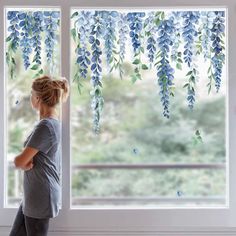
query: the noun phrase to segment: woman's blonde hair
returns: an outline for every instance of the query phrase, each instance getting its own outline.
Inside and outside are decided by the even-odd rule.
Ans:
[[[44,104],[49,105],[47,106],[52,107],[60,103],[60,101],[65,102],[66,102],[67,99],[69,94],[69,86],[68,81],[64,78],[56,79],[52,79],[51,77],[44,75],[46,76],[40,77],[35,79],[32,84],[32,88],[36,93]]]

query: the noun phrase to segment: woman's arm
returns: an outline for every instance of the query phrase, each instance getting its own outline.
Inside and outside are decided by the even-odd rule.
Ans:
[[[20,168],[24,170],[28,170],[32,168],[33,166],[33,158],[35,155],[39,150],[36,149],[31,147],[26,147],[22,152],[22,153],[15,157],[14,162],[16,168]]]

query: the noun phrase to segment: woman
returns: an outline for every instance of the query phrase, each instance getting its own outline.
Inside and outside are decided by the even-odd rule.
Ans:
[[[24,149],[20,155],[16,156],[14,162],[16,167],[24,170],[24,183],[23,188],[24,190],[23,199],[18,211],[11,231],[9,236],[43,236],[47,235],[49,224],[49,219],[57,216],[59,212],[59,208],[61,204],[61,186],[60,181],[61,169],[60,165],[61,161],[60,146],[61,135],[60,134],[60,123],[57,108],[61,101],[65,102],[67,100],[69,92],[69,86],[67,80],[63,78],[58,80],[54,80],[47,76],[35,79],[32,84],[30,101],[32,108],[39,112],[39,120],[31,133],[24,142]]]

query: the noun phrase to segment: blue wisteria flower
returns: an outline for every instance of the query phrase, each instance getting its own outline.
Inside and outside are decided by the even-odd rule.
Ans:
[[[78,78],[82,78],[86,79],[87,77],[88,72],[88,68],[91,63],[90,58],[90,54],[91,54],[88,49],[88,40],[90,33],[92,21],[92,13],[87,11],[81,11],[76,21],[75,20],[76,31],[77,29],[79,35],[79,39],[80,39],[77,47],[75,51],[77,55],[76,63],[77,63],[79,67],[78,72]]]
[[[173,45],[171,51],[171,58],[176,64],[176,68],[181,70],[182,68],[182,62],[183,64],[182,57],[182,52],[180,51],[181,39],[181,12],[179,11],[175,11],[170,14],[173,16],[173,22],[175,29],[175,33],[173,39]]]
[[[127,19],[129,23],[130,32],[129,34],[132,40],[132,45],[135,53],[140,49],[141,45],[140,38],[140,34],[143,28],[143,22],[142,18],[146,17],[144,12],[132,12],[127,14]]]
[[[225,28],[225,24],[224,26],[225,18],[224,20],[225,15],[224,11],[215,11],[215,16],[213,21],[213,25],[211,31],[212,35],[211,33],[212,49],[214,54],[212,58],[211,59],[213,67],[214,72],[213,74],[215,82],[216,91],[218,92],[220,88],[221,84],[221,80],[222,70],[225,58],[224,52],[224,47],[222,44],[222,39],[224,34]]]
[[[113,65],[111,68],[110,73],[115,67],[115,69],[118,68],[119,70],[119,74],[121,79],[122,78],[124,73],[123,64],[125,58],[126,48],[126,43],[129,31],[127,18],[127,14],[123,13],[120,13],[118,16],[118,24],[117,22],[118,30],[118,40],[117,42],[119,50],[119,51],[115,53],[118,53],[119,57],[117,60],[114,56],[114,60]]]
[[[18,14],[19,21],[20,19],[19,26],[21,27],[21,31],[22,31],[20,35],[21,35],[20,46],[22,50],[23,56],[25,70],[26,69],[28,68],[30,64],[29,57],[32,52],[32,45],[33,41],[31,36],[33,25],[33,20],[32,13],[30,12],[22,12]]]
[[[19,23],[19,19],[17,15],[18,13],[18,11],[8,11],[7,16],[8,21],[10,21],[10,26],[8,28],[8,32],[9,30],[10,34],[6,40],[7,42],[10,41],[11,41],[11,49],[15,52],[17,49],[19,45],[20,37],[19,39],[20,34],[19,31],[20,27],[18,23]]]
[[[215,15],[214,12],[210,11],[202,11],[201,14],[201,24],[202,24],[200,29],[201,37],[201,42],[203,54],[205,61],[209,58],[210,58],[211,50],[211,46],[210,42],[211,38],[211,30],[213,26],[213,20]]]
[[[119,54],[120,60],[122,63],[125,57],[126,49],[127,34],[128,36],[129,29],[127,25],[128,23],[127,19],[127,15],[125,13],[121,13],[120,16],[118,23],[118,39],[119,37],[117,44],[118,42],[119,48]]]
[[[118,18],[118,12],[114,11],[102,11],[102,17],[105,23],[104,41],[104,52],[106,56],[106,60],[108,67],[109,67],[114,57],[113,55],[115,50],[115,45],[116,37],[115,30],[117,26],[116,27],[116,22]]]
[[[156,52],[156,33],[157,27],[155,23],[155,12],[150,12],[144,23],[144,26],[147,37],[147,46],[149,62],[152,63],[154,62],[154,56]]]
[[[171,66],[168,58],[169,58],[170,47],[174,44],[172,40],[174,32],[175,34],[175,29],[173,25],[173,17],[171,17],[167,20],[163,20],[160,24],[158,28],[158,33],[159,37],[157,39],[158,45],[160,49],[161,53],[160,54],[160,60],[157,65],[157,72],[158,82],[160,89],[161,102],[163,107],[163,115],[167,118],[169,118],[170,114],[169,113],[169,100],[171,92],[171,87],[175,84],[173,83],[174,75],[174,70]]]
[[[198,33],[196,26],[200,17],[200,13],[196,11],[185,11],[187,12],[182,12],[182,14],[181,15],[184,21],[183,25],[182,34],[183,38],[185,42],[184,49],[185,49],[183,53],[184,55],[184,60],[186,64],[187,62],[188,67],[191,67],[192,59],[194,52],[194,48],[193,47],[195,38],[197,37]]]
[[[181,15],[184,21],[183,30],[182,35],[185,42],[184,49],[185,47],[184,53],[183,51],[184,57],[184,61],[188,66],[190,69],[186,76],[189,76],[188,81],[189,82],[184,85],[187,89],[187,97],[188,105],[190,109],[193,109],[194,104],[195,100],[195,85],[197,78],[198,71],[197,73],[195,66],[194,68],[193,56],[194,57],[196,52],[196,48],[194,46],[196,40],[198,35],[198,32],[197,25],[199,21],[200,16],[200,12],[198,11],[185,11],[187,12],[182,12]]]
[[[58,38],[58,33],[57,35],[58,29],[58,23],[60,15],[60,12],[58,11],[45,11],[43,12],[44,16],[44,30],[46,33],[45,43],[46,49],[46,53],[47,61],[50,65],[52,63],[54,47],[57,42]]]
[[[35,55],[33,61],[34,62],[38,63],[36,64],[41,64],[41,40],[42,42],[41,32],[43,32],[43,13],[41,11],[37,11],[33,13],[34,24],[32,30],[32,36],[33,34],[32,41],[32,45],[34,49],[35,53]]]

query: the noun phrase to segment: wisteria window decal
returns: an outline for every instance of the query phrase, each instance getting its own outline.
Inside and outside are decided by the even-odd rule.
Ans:
[[[195,86],[198,80],[198,68],[194,58],[202,56],[209,65],[208,74],[209,82],[207,85],[209,94],[214,86],[217,92],[220,90],[221,82],[222,69],[225,62],[225,50],[224,46],[225,32],[225,11],[168,11],[130,12],[126,13],[117,11],[74,11],[71,17],[74,23],[74,26],[71,31],[73,38],[77,44],[76,52],[78,56],[76,61],[77,67],[77,71],[74,77],[78,84],[79,92],[81,89],[81,80],[88,77],[88,71],[91,70],[92,96],[92,106],[94,117],[94,128],[95,132],[99,132],[99,122],[104,101],[102,97],[102,78],[103,74],[102,65],[102,54],[109,65],[110,71],[118,70],[121,78],[123,74],[122,64],[125,57],[126,49],[132,47],[133,49],[133,72],[131,79],[133,83],[142,78],[142,71],[147,70],[154,66],[156,70],[155,80],[153,82],[157,81],[160,99],[163,109],[163,115],[168,118],[170,117],[170,98],[174,97],[175,79],[175,70],[183,70],[183,63],[187,66],[185,82],[182,88],[186,90],[186,98],[190,109],[194,108],[196,98],[195,95]],[[149,64],[141,62],[144,56],[148,58]],[[127,37],[131,38],[132,45],[127,45]]]
[[[51,11],[47,10],[41,11],[29,11],[25,10],[13,11],[11,10],[7,12],[7,20],[9,25],[7,29],[7,36],[6,40],[7,46],[6,59],[9,69],[10,78],[16,78],[15,69],[17,62],[15,56],[18,49],[20,50],[23,59],[24,65],[25,70],[31,69],[35,72],[33,77],[36,77],[44,73],[42,66],[41,68],[42,60],[42,48],[44,45],[44,52],[50,73],[53,75],[55,66],[53,53],[54,51],[55,44],[58,43],[59,37],[58,32],[60,17],[60,11]],[[44,41],[41,39],[44,38]]]
[[[99,11],[74,11],[71,16],[73,23],[71,34],[77,46],[75,51],[77,70],[73,76],[81,93],[82,79],[90,79],[92,87],[91,94],[91,107],[93,111],[93,124],[95,133],[99,133],[99,124],[104,103],[102,94],[103,60],[105,60],[110,72],[119,71],[121,80],[124,74],[123,65],[127,49],[133,48],[133,72],[130,79],[134,83],[142,79],[142,71],[155,67],[156,74],[153,78],[154,86],[158,85],[157,90],[163,110],[164,117],[169,118],[171,113],[170,108],[170,101],[174,96],[176,70],[183,70],[183,63],[187,66],[183,88],[186,92],[186,98],[189,108],[193,109],[196,101],[195,86],[198,80],[198,66],[195,62],[195,58],[202,56],[209,65],[208,74],[209,81],[207,85],[209,94],[214,86],[217,93],[221,86],[222,69],[225,62],[225,50],[224,46],[225,32],[225,11],[155,11],[143,12]],[[10,77],[14,78],[16,63],[15,52],[20,48],[25,70],[31,69],[36,72],[34,77],[44,73],[41,67],[42,55],[42,43],[46,45],[44,49],[51,74],[53,74],[53,51],[59,37],[56,33],[59,26],[60,11],[8,11],[7,18],[9,25],[6,38],[7,46],[6,59],[9,69]],[[46,34],[44,42],[42,40],[42,33]],[[148,58],[148,63],[143,62],[144,57]],[[132,45],[127,45],[129,37]],[[34,55],[31,61],[29,55]]]

